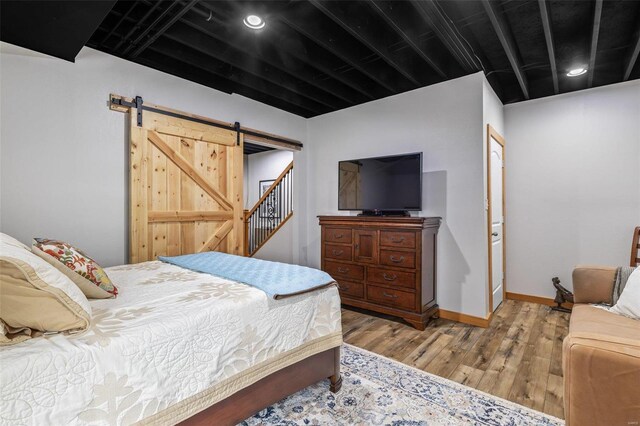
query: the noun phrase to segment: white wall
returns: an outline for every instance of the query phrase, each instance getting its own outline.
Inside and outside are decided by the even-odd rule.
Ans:
[[[321,116],[308,120],[308,142],[301,154],[305,156],[307,175],[306,233],[307,241],[301,242],[301,250],[309,265],[317,267],[320,262],[320,231],[316,215],[337,214],[338,160],[422,151],[424,155],[423,196],[423,209],[420,216],[442,216],[443,220],[438,237],[438,302],[441,308],[485,318],[487,293],[486,278],[486,246],[483,201],[483,147],[481,134],[483,125],[483,74],[472,75],[379,100]]]
[[[261,196],[259,192],[259,182],[263,180],[275,180],[293,160],[293,152],[284,150],[274,150],[248,155],[247,164],[247,191],[245,194],[245,204],[247,209],[252,208]]]
[[[107,109],[108,93],[130,96],[141,95],[145,101],[231,122],[238,121],[247,126],[304,141],[306,134],[306,119],[237,95],[230,95],[84,47],[74,64],[4,43],[0,47],[1,132],[0,191],[0,230],[28,243],[32,237],[39,236],[63,239],[77,244],[104,265],[122,264],[126,261],[128,160],[125,115]]]
[[[628,265],[633,227],[640,225],[640,80],[505,106],[506,134],[506,208],[508,225],[506,236],[507,260],[507,291],[538,296],[554,297],[550,279],[557,275],[566,287],[571,288],[571,272],[574,265],[581,263],[613,265]]]
[[[246,208],[251,209],[260,198],[259,189],[259,181],[264,180],[271,180],[277,178],[282,172],[293,160],[293,152],[284,150],[275,150],[254,154],[248,155],[246,164],[247,168],[246,180],[247,190],[245,194]],[[294,233],[296,229],[294,225],[295,211],[294,216],[277,231],[256,253],[254,257],[263,259],[289,263],[294,263],[294,253],[298,251],[294,249]],[[294,167],[294,174],[298,171]]]

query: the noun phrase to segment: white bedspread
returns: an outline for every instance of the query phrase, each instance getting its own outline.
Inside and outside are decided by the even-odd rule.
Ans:
[[[0,425],[131,424],[195,395],[255,365],[320,337],[340,332],[340,300],[335,287],[277,301],[270,299],[265,293],[248,286],[155,261],[139,264],[108,268],[107,272],[119,288],[118,299],[91,300],[93,312],[92,326],[85,334],[74,336],[55,335],[0,349]]]

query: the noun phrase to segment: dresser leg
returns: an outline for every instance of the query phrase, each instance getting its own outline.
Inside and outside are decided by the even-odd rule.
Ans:
[[[424,331],[426,327],[426,325],[428,321],[420,320],[415,320],[404,318],[404,320],[414,327],[416,329],[420,331]]]
[[[418,330],[422,331],[426,329],[426,325],[427,326],[431,319],[435,319],[439,318],[439,310],[438,305],[433,305],[435,306],[430,307],[427,311],[423,312],[421,316],[417,318],[415,316],[411,318],[402,318]]]

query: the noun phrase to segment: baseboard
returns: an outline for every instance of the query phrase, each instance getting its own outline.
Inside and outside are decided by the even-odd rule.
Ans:
[[[439,309],[439,314],[440,318],[446,319],[471,325],[480,327],[487,328],[491,322],[492,314],[490,314],[488,318],[484,318],[478,317],[456,312]]]
[[[535,303],[544,305],[549,306],[556,306],[556,302],[551,298],[529,295],[516,293],[506,292],[506,299],[522,301]],[[567,302],[562,304],[562,306],[569,309],[573,307],[572,303]]]

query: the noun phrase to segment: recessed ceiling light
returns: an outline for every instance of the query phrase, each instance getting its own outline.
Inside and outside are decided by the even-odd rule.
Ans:
[[[244,18],[243,22],[248,28],[255,29],[261,29],[265,27],[265,21],[260,17],[256,15],[249,15]]]
[[[568,71],[567,76],[570,77],[576,77],[584,74],[588,71],[586,70],[588,69],[581,67],[573,69],[572,69]]]

